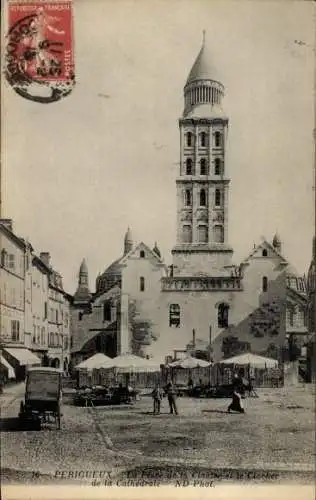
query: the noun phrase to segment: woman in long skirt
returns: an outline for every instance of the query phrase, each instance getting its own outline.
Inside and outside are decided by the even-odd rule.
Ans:
[[[228,408],[228,410],[229,414],[231,410],[236,411],[240,413],[245,413],[245,411],[243,407],[241,395],[235,390],[234,391],[232,397],[232,401]]]

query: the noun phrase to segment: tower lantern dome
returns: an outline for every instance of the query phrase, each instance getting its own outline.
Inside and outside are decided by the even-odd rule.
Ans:
[[[202,112],[205,116],[205,107],[212,108],[212,114],[216,114],[222,115],[221,104],[224,93],[224,87],[221,83],[217,71],[210,61],[211,59],[206,43],[205,30],[203,33],[203,40],[201,49],[191,69],[184,88],[184,93],[185,107],[183,115],[185,118],[194,108],[203,106]],[[206,112],[206,116],[209,116],[210,112]]]

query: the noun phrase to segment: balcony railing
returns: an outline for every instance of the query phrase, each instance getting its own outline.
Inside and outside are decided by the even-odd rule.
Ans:
[[[232,291],[242,291],[243,289],[241,277],[230,276],[220,277],[185,277],[177,276],[175,277],[170,277],[162,278],[162,291]]]

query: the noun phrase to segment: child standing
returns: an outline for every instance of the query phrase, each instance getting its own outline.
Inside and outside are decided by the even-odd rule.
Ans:
[[[160,414],[160,410],[162,397],[162,392],[158,384],[157,383],[152,393],[153,403],[153,414]]]

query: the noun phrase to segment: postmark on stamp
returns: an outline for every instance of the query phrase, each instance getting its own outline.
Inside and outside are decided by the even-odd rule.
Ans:
[[[73,39],[72,20],[72,1],[53,0],[49,1],[37,0],[37,2],[22,0],[11,0],[8,5],[8,30],[5,54],[5,73],[7,80],[17,94],[27,99],[41,103],[50,103],[55,102],[70,94],[75,84]]]

